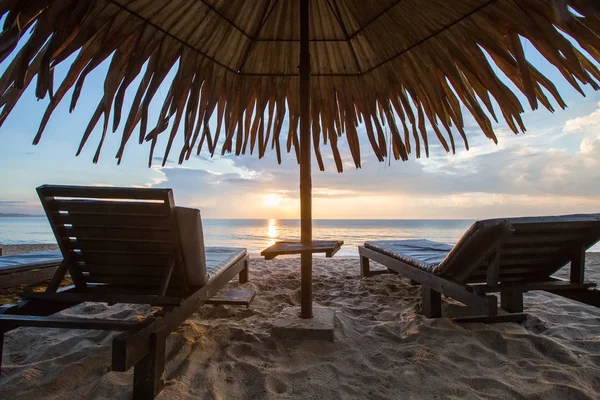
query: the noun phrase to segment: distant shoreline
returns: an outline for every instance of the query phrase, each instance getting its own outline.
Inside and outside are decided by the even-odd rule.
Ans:
[[[416,222],[423,221],[434,221],[463,222],[476,221],[473,219],[443,219],[427,218],[423,219],[413,218],[404,219],[400,218],[387,218],[389,219],[375,218],[370,219],[368,218],[313,218],[313,221],[384,221],[388,222],[393,221],[405,222],[412,221]],[[221,218],[203,217],[202,220],[229,221],[263,221],[267,220],[286,221],[300,221],[300,218]],[[0,213],[0,218],[19,218],[32,217],[41,218],[46,216],[42,214],[12,214]]]
[[[44,215],[38,214],[40,215],[24,214],[17,214],[19,213],[13,214],[8,214],[0,213],[0,218],[16,218],[35,217],[45,217]]]

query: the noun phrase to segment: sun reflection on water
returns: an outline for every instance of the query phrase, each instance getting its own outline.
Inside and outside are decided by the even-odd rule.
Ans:
[[[267,247],[268,247],[274,244],[279,237],[279,228],[277,224],[277,220],[275,219],[269,219],[268,222],[267,232],[268,242]]]

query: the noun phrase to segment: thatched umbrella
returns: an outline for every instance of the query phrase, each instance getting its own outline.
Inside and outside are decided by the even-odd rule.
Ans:
[[[518,98],[493,71],[491,60],[527,99],[532,110],[542,106],[553,112],[548,93],[562,109],[566,106],[553,84],[526,60],[521,39],[526,38],[581,93],[580,83],[599,89],[600,73],[591,59],[600,61],[600,18],[595,0],[330,0],[87,0],[0,0],[0,12],[5,18],[0,44],[0,60],[16,54],[0,80],[1,124],[35,76],[37,98],[51,97],[34,143],[38,143],[50,116],[72,87],[71,111],[75,106],[87,75],[103,61],[113,56],[104,83],[104,94],[82,138],[80,152],[101,117],[104,125],[94,161],[98,159],[112,112],[114,129],[123,126],[121,146],[116,155],[119,163],[135,129],[139,127],[139,142],[150,141],[150,161],[159,137],[166,139],[165,163],[177,135],[184,136],[178,159],[182,162],[205,147],[213,155],[223,133],[221,152],[256,153],[261,158],[270,144],[281,161],[281,132],[287,117],[290,129],[284,137],[288,153],[293,148],[300,164],[301,241],[311,242],[311,140],[320,170],[324,168],[319,146],[329,141],[337,169],[343,171],[337,140],[345,135],[355,166],[360,167],[361,159],[357,127],[360,122],[379,162],[388,157],[406,160],[410,154],[428,155],[429,139],[426,123],[445,150],[454,152],[456,131],[468,150],[462,107],[468,110],[488,138],[497,141],[490,120],[499,111],[513,133],[525,130],[520,115],[524,110]],[[155,128],[147,127],[149,104],[173,66],[178,65]],[[303,317],[311,316],[311,256],[302,255]],[[54,67],[76,53],[75,60],[63,81],[54,85]],[[139,74],[142,78],[128,113],[121,112],[126,90]],[[384,124],[391,130],[391,154],[387,153]],[[209,122],[216,112],[217,131],[210,131]],[[579,44],[575,47],[565,34]]]

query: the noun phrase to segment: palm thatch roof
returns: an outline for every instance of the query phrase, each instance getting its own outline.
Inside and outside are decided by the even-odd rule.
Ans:
[[[75,108],[87,75],[103,61],[113,56],[104,82],[104,93],[81,141],[80,152],[99,120],[103,121],[102,135],[94,161],[98,159],[107,130],[122,128],[122,143],[116,156],[119,161],[135,130],[139,129],[138,141],[151,141],[150,161],[158,138],[166,137],[165,162],[177,135],[183,135],[183,147],[178,150],[180,163],[205,146],[209,152],[257,153],[260,158],[270,146],[281,160],[281,146],[298,154],[299,84],[299,0],[93,0],[0,0],[0,13],[5,19],[0,41],[0,60],[16,55],[0,79],[1,125],[36,76],[36,97],[51,99],[33,143],[38,142],[53,111],[72,88],[71,111]],[[360,167],[360,151],[357,125],[363,123],[375,155],[380,161],[389,156],[405,160],[412,152],[418,157],[427,154],[432,133],[448,152],[456,149],[455,132],[468,149],[461,103],[476,120],[485,136],[496,141],[490,118],[497,120],[497,109],[514,133],[525,130],[520,114],[525,110],[517,97],[494,72],[490,59],[526,97],[530,108],[544,107],[553,112],[552,97],[561,109],[566,106],[553,83],[527,61],[520,36],[527,39],[582,94],[581,83],[599,89],[600,73],[590,58],[574,47],[564,34],[575,40],[595,61],[600,62],[600,13],[594,0],[311,0],[311,122],[316,158],[322,170],[323,164],[319,147],[321,142],[330,144],[338,170],[343,170],[337,141],[345,134],[355,165]],[[173,66],[177,68],[155,127],[148,127],[149,105]],[[75,60],[63,81],[54,83],[54,68],[76,53]],[[130,111],[121,109],[128,89],[135,93]],[[392,154],[388,150],[383,126],[389,126]],[[219,123],[215,132],[210,130],[208,122],[215,114]],[[143,76],[137,89],[129,87],[139,74]],[[281,133],[286,118],[289,122],[289,131]],[[434,132],[426,132],[427,121]]]

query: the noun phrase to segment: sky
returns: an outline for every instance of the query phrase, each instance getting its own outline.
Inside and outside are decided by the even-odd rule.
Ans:
[[[496,145],[485,137],[466,110],[464,114],[470,151],[457,146],[456,155],[448,154],[436,143],[430,129],[430,157],[405,161],[378,162],[370,148],[364,127],[358,129],[361,138],[362,169],[354,169],[344,137],[340,142],[345,172],[338,174],[329,149],[322,145],[326,171],[321,173],[313,159],[313,217],[320,219],[469,219],[600,212],[600,93],[584,86],[585,98],[565,82],[559,72],[526,42],[526,57],[557,86],[568,107],[552,114],[543,109],[523,114],[527,134],[514,135],[503,122],[493,125],[500,142]],[[256,154],[237,157],[230,155],[210,157],[205,153],[191,158],[182,165],[170,161],[161,168],[162,156],[148,168],[149,143],[139,145],[133,140],[128,144],[123,163],[117,166],[114,156],[120,143],[120,131],[109,133],[98,164],[91,163],[101,132],[101,123],[97,126],[80,157],[75,156],[82,134],[102,95],[102,85],[107,66],[106,61],[86,81],[77,107],[71,115],[68,110],[70,93],[52,116],[39,145],[31,145],[48,101],[35,99],[35,80],[0,130],[0,213],[43,213],[34,189],[42,184],[99,185],[173,188],[177,205],[200,208],[204,218],[299,218],[299,171],[294,154],[284,154],[282,165],[277,164],[274,151],[259,160]],[[160,102],[159,98],[150,108],[151,114],[158,115]],[[56,80],[65,73],[68,64],[57,67]],[[132,93],[126,97],[123,109],[128,110]],[[528,109],[527,100],[519,94],[522,104]],[[6,68],[9,60],[0,65],[0,72]],[[158,93],[166,96],[166,85]]]

